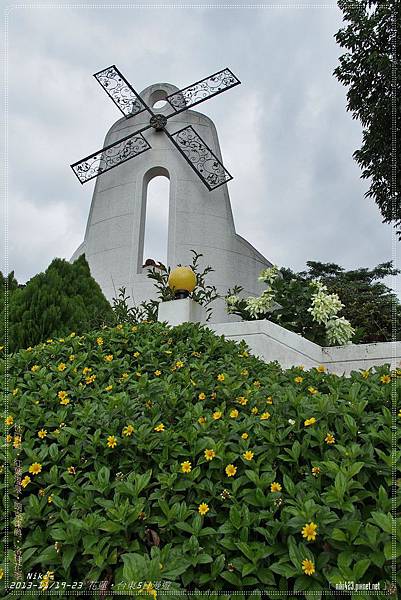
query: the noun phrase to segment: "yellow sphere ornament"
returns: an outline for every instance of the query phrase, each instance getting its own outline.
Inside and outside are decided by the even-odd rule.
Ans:
[[[168,284],[171,289],[175,292],[176,297],[186,297],[189,293],[193,291],[195,287],[197,282],[195,273],[190,267],[186,266],[177,267],[171,271],[168,280]]]

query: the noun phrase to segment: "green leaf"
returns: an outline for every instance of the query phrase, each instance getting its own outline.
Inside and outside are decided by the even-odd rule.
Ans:
[[[229,519],[230,517],[230,522],[236,529],[240,529],[242,525],[242,521],[241,512],[239,508],[235,506],[230,507]]]
[[[341,500],[343,499],[345,492],[347,488],[347,480],[345,476],[340,472],[336,474],[335,481],[335,489],[337,493],[338,498]]]
[[[355,582],[358,582],[363,576],[371,563],[371,559],[363,559],[356,562],[356,563],[353,568],[353,577]]]
[[[358,473],[364,467],[365,463],[361,462],[357,462],[352,465],[349,468],[347,472],[348,477],[351,478]]]
[[[347,541],[347,537],[345,533],[341,530],[337,528],[334,528],[331,535],[332,539],[336,541]]]
[[[241,589],[242,587],[242,582],[241,580],[235,573],[227,571],[225,571],[220,574],[220,578],[221,577],[236,587],[236,588]]]
[[[284,488],[289,495],[292,496],[295,494],[295,489],[296,491],[295,485],[291,479],[288,475],[284,474],[283,477]]]
[[[384,514],[384,513],[376,511],[372,512],[372,518],[369,520],[373,520],[374,523],[378,525],[381,529],[387,533],[392,533],[392,527],[393,519],[391,513]]]
[[[63,568],[67,571],[76,553],[76,547],[74,546],[64,547],[63,545],[62,552],[62,562]]]
[[[299,569],[287,562],[279,562],[281,561],[271,564],[269,568],[269,569],[274,572],[287,578],[294,577],[298,572],[299,574]]]

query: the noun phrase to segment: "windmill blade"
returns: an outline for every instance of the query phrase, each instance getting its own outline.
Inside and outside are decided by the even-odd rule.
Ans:
[[[116,142],[107,146],[70,166],[82,184],[115,167],[143,153],[151,148],[150,144],[146,141],[141,132],[150,127],[145,128],[127,136]]]
[[[235,86],[241,83],[230,70],[226,68],[204,79],[166,97],[166,100],[174,110],[170,117],[202,102]]]
[[[115,64],[93,75],[109,96],[127,118],[138,114],[146,110],[152,114],[154,114],[116,67]]]
[[[233,178],[222,164],[217,157],[191,126],[188,126],[172,134],[168,133],[166,129],[164,131],[189,164],[209,190],[212,191]]]

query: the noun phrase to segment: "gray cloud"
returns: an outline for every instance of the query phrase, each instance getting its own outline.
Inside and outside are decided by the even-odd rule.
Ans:
[[[198,107],[216,122],[225,164],[234,177],[229,188],[237,230],[273,262],[296,269],[303,268],[306,260],[335,261],[347,267],[371,266],[391,258],[391,228],[382,224],[380,214],[373,201],[362,197],[369,184],[360,180],[360,171],[351,156],[361,140],[361,127],[346,111],[345,90],[331,74],[341,53],[333,38],[342,21],[337,7],[316,9],[211,9],[205,8],[157,9],[21,8],[11,11],[9,35],[9,265],[21,282],[45,268],[55,255],[68,258],[82,241],[94,183],[80,186],[68,165],[102,146],[106,132],[120,114],[90,75],[115,62],[138,91],[157,81],[167,81],[182,87],[228,65],[241,80],[242,85]],[[157,242],[164,225],[154,220],[155,244],[148,253],[158,254]],[[157,202],[162,202],[163,191],[159,189]]]

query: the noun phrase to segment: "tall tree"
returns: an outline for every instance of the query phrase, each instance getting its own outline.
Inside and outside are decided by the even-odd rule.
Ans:
[[[8,306],[8,338],[10,351],[34,345],[44,341],[49,338],[65,336],[73,331],[80,333],[99,326],[103,322],[112,318],[112,309],[95,280],[91,277],[89,267],[83,255],[72,264],[62,259],[54,259],[46,271],[35,276],[24,286],[19,286],[11,273],[8,277],[9,281]],[[0,334],[4,335],[4,319],[0,326]],[[4,292],[0,299],[4,312]],[[0,280],[4,283],[4,278],[2,274]]]
[[[334,72],[339,81],[348,87],[347,98],[347,110],[351,111],[354,119],[359,119],[363,127],[362,147],[352,154],[362,170],[362,177],[370,180],[370,187],[365,195],[374,199],[380,209],[384,222],[394,224],[400,237],[401,230],[400,173],[397,169],[397,155],[396,140],[401,138],[401,105],[399,98],[401,87],[400,53],[401,47],[401,4],[396,0],[385,0],[381,2],[374,0],[338,0],[338,6],[342,11],[345,25],[335,36],[336,42],[347,51],[339,59],[339,65]]]

